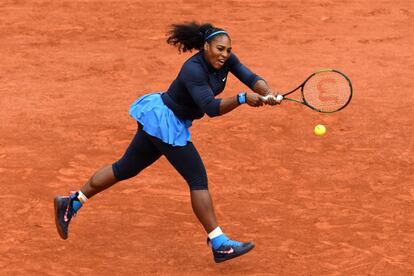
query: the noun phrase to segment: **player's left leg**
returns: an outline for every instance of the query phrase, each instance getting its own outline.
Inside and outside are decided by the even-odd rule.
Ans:
[[[180,147],[174,147],[165,143],[152,136],[151,140],[166,157],[169,161],[183,177],[187,182],[190,188],[191,200],[193,211],[203,226],[208,235],[208,242],[211,246],[215,262],[222,262],[242,255],[250,251],[254,246],[252,242],[245,243],[231,240],[223,233],[218,225],[211,198],[208,188],[207,174],[201,158],[193,143],[188,142],[186,146]]]

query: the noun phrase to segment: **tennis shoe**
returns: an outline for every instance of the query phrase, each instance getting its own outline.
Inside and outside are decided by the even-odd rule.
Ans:
[[[219,248],[215,249],[212,248],[213,256],[216,263],[220,263],[229,260],[247,253],[254,248],[254,244],[251,242],[247,242],[247,243],[230,240],[226,240]],[[209,239],[208,238],[207,243],[211,246]]]
[[[76,216],[76,212],[73,208],[72,203],[73,199],[76,195],[73,194],[69,196],[59,196],[55,197],[54,201],[55,219],[55,225],[56,223],[57,230],[62,239],[67,239],[68,237],[68,232],[69,224],[73,217]]]

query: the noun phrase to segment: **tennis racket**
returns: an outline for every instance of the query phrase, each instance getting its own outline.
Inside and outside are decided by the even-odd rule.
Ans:
[[[336,112],[346,107],[350,103],[353,93],[351,81],[346,75],[339,71],[332,69],[323,69],[312,74],[300,85],[291,91],[278,96],[278,100],[288,100],[302,104],[318,112],[325,113],[331,113]],[[295,97],[293,97],[295,91],[301,91],[299,96],[297,92]],[[291,94],[292,96],[286,97]]]

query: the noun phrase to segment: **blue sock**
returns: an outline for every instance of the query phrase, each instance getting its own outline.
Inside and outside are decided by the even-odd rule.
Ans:
[[[211,244],[213,249],[216,250],[226,241],[229,240],[227,236],[224,234],[222,234],[216,237],[211,240]]]

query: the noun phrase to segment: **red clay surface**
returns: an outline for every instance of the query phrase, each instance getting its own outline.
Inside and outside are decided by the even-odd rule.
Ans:
[[[0,238],[0,275],[130,275],[149,274],[188,275],[192,274],[357,275],[414,275],[414,153],[413,77],[414,11],[412,1],[303,1],[150,1],[4,1],[0,2]],[[137,124],[128,116],[128,107],[139,95],[168,88],[188,54],[179,55],[176,50],[165,43],[165,34],[170,23],[194,20],[210,21],[228,30],[232,35],[234,51],[246,65],[266,79],[276,90],[285,91],[294,87],[315,70],[330,67],[345,71],[353,81],[355,94],[350,106],[337,114],[323,115],[289,101],[278,107],[251,108],[244,106],[220,118],[205,118],[193,124],[192,137],[202,156],[208,171],[210,186],[221,227],[233,238],[255,241],[257,247],[244,257],[216,266],[205,243],[205,234],[191,210],[187,185],[164,158],[137,177],[119,184],[90,200],[72,223],[69,241],[60,240],[56,231],[53,216],[53,197],[79,188],[96,169],[120,158],[133,135]],[[223,96],[230,96],[245,88],[232,76]],[[326,124],[329,133],[323,138],[312,135],[313,126],[319,123]]]

